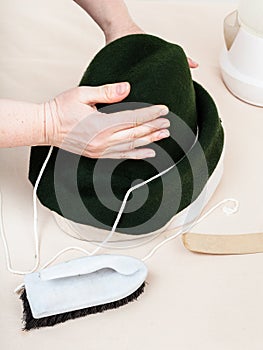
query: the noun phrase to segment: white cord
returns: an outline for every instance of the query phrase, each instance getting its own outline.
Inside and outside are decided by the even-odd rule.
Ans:
[[[34,267],[29,271],[22,271],[14,270],[11,265],[10,253],[9,250],[5,233],[3,221],[2,197],[1,191],[0,194],[0,209],[1,213],[0,222],[0,226],[1,234],[4,246],[6,262],[7,267],[8,271],[14,274],[23,275],[31,273],[35,271],[39,266],[40,261],[39,250],[39,239],[37,225],[37,204],[36,195],[38,187],[40,181],[47,164],[50,158],[53,148],[54,147],[50,147],[50,149],[46,158],[42,166],[37,179],[35,185],[33,192],[33,204],[34,226],[34,235],[35,253],[35,257],[36,261]]]
[[[72,250],[77,250],[91,256],[94,255],[100,250],[104,247],[105,243],[107,243],[113,235],[116,230],[116,229],[121,218],[122,214],[124,210],[130,194],[133,190],[137,189],[149,182],[161,176],[166,173],[174,167],[176,165],[174,165],[160,173],[145,181],[132,187],[127,191],[125,195],[121,206],[117,216],[111,230],[104,240],[100,243],[98,247],[95,248],[92,252],[88,252],[87,250],[77,247],[69,247],[64,249],[59,252],[42,267],[41,269],[45,268],[51,264],[59,257],[66,252]],[[34,219],[35,221],[35,216]]]
[[[20,271],[12,269],[11,263],[10,254],[4,229],[3,221],[2,208],[2,196],[0,191],[0,229],[2,238],[4,245],[7,269],[13,274],[24,275],[35,272],[38,268],[40,263],[40,254],[39,239],[37,223],[38,219],[37,206],[37,190],[43,174],[45,170],[47,164],[51,156],[53,149],[52,145],[49,150],[48,154],[42,166],[36,181],[33,192],[33,213],[34,229],[35,251],[35,257],[36,261],[34,267],[29,271]],[[118,213],[117,217],[111,230],[102,243],[96,248],[91,252],[85,249],[78,247],[69,247],[64,249],[59,252],[51,259],[40,269],[42,269],[48,266],[52,263],[59,257],[66,252],[72,250],[76,250],[88,255],[94,255],[102,248],[104,244],[108,242],[113,235],[121,218],[121,216],[124,210],[129,196],[132,191],[146,184],[163,175],[169,171],[177,165],[175,163],[174,165],[165,170],[149,179],[130,188],[126,193],[120,209]],[[191,148],[193,147],[197,139],[197,135],[195,141]]]
[[[2,238],[4,245],[7,269],[13,274],[24,275],[35,272],[38,268],[40,263],[40,251],[38,230],[37,223],[38,219],[37,204],[37,190],[43,174],[52,153],[54,147],[50,147],[48,154],[42,166],[34,186],[33,195],[34,234],[35,246],[35,257],[36,261],[34,267],[29,271],[20,271],[12,269],[11,263],[10,254],[4,229],[2,205],[2,196],[0,191],[0,229]],[[113,235],[121,218],[130,194],[134,190],[139,188],[165,174],[175,167],[174,165],[159,173],[145,181],[130,188],[126,193],[119,211],[111,230],[101,244],[91,252],[83,248],[71,246],[60,251],[51,259],[43,265],[42,270],[51,264],[63,254],[71,250],[75,250],[91,256],[97,253],[110,239]],[[188,231],[200,222],[202,221],[218,207],[227,202],[231,201],[235,204],[234,208],[224,207],[224,210],[228,215],[238,211],[238,201],[230,198],[231,199],[226,199],[218,203],[196,221],[188,225],[188,227],[181,229],[155,246],[145,257],[140,260],[144,261],[148,259],[160,248],[169,241],[175,238],[181,234]],[[20,285],[15,291],[19,291],[22,285]]]
[[[35,257],[36,261],[34,266],[31,270],[27,271],[22,271],[16,270],[12,268],[11,263],[10,254],[4,229],[2,209],[2,197],[0,192],[0,227],[2,239],[3,240],[7,267],[8,271],[14,274],[20,275],[24,275],[35,272],[38,268],[40,263],[40,253],[39,238],[37,222],[38,222],[37,199],[37,193],[38,187],[47,164],[51,156],[54,147],[50,147],[48,154],[42,166],[36,181],[33,192],[33,203],[34,229],[35,253]],[[51,259],[43,265],[41,269],[45,268],[51,264],[63,254],[69,251],[74,250],[82,252],[87,255],[93,255],[97,253],[103,246],[113,235],[121,218],[122,214],[124,210],[129,196],[132,191],[163,175],[172,169],[176,165],[174,165],[169,168],[147,180],[130,188],[126,193],[119,211],[111,230],[102,243],[91,252],[85,249],[78,247],[71,246],[60,251]]]
[[[230,198],[229,199],[225,199],[219,202],[215,205],[197,220],[193,222],[188,224],[185,228],[179,229],[179,231],[175,233],[171,236],[167,238],[163,241],[156,245],[146,256],[141,259],[142,261],[146,261],[148,259],[160,248],[165,244],[171,240],[175,239],[177,237],[182,234],[190,231],[191,229],[202,221],[220,206],[225,203],[230,202],[234,203],[234,207],[229,207],[227,206],[223,207],[223,211],[228,215],[233,214],[237,212],[239,207],[239,203],[236,199]],[[174,232],[174,230],[169,230],[171,231],[163,231],[167,234]]]

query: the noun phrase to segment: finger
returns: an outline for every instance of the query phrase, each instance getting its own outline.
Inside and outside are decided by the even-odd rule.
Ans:
[[[118,152],[106,154],[101,155],[100,158],[104,158],[121,159],[140,159],[151,158],[155,157],[155,153],[153,150],[145,148],[146,149],[136,149],[131,151],[123,152]]]
[[[190,68],[196,68],[200,65],[198,63],[194,61],[190,58],[188,58],[188,63]]]
[[[126,129],[132,128],[154,120],[161,116],[166,115],[169,111],[167,107],[163,105],[154,105],[149,107],[119,112],[106,115],[102,115],[105,120],[105,125],[108,124],[109,132],[115,132]]]
[[[139,138],[152,134],[157,131],[163,129],[168,128],[170,125],[170,121],[167,119],[163,118],[159,118],[157,119],[144,124],[137,127],[121,130],[110,135],[108,140],[109,144],[109,145],[113,145],[121,143],[125,143],[128,141],[132,141]]]
[[[80,102],[87,104],[104,103],[112,103],[120,101],[124,99],[129,94],[130,90],[130,84],[127,82],[122,82],[120,83],[110,84],[94,87],[87,86],[83,86],[79,87],[79,96]]]
[[[166,138],[167,138],[171,135],[167,129],[162,129],[164,130],[159,130],[148,135],[147,136],[132,140],[132,141],[117,144],[108,148],[104,153],[105,154],[109,153],[124,152],[130,151],[138,147],[141,147],[160,140]]]

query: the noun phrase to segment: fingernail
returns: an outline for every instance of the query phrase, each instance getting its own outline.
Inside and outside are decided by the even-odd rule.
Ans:
[[[170,121],[167,119],[166,119],[161,126],[161,128],[166,128],[170,127]]]
[[[194,65],[198,66],[198,63],[192,59],[190,57],[189,59],[190,63]]]
[[[117,85],[117,94],[119,95],[123,95],[129,88],[129,84],[127,83],[121,83]]]
[[[168,114],[169,110],[166,106],[165,108],[164,108],[160,111],[160,115],[164,115]]]
[[[155,157],[155,153],[152,149],[151,151],[147,151],[145,154],[145,156],[151,158],[151,157]]]
[[[166,138],[170,136],[170,132],[168,130],[164,130],[160,132],[158,136],[161,138]]]

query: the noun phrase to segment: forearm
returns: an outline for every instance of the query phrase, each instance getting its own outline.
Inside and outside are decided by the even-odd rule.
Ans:
[[[118,33],[120,32],[127,31],[134,26],[134,23],[123,0],[119,0],[73,0],[86,11],[100,27],[104,31],[106,38],[114,33]]]
[[[45,144],[45,130],[44,105],[10,100],[6,99],[0,99],[0,147],[6,147],[29,146]]]

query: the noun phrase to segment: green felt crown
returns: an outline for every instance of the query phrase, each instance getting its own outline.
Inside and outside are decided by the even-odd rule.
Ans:
[[[105,113],[143,107],[147,104],[166,104],[171,112],[166,116],[170,121],[170,137],[150,145],[156,152],[156,158],[141,160],[89,159],[55,148],[48,163],[39,185],[37,194],[42,204],[62,216],[75,222],[110,230],[115,220],[123,199],[128,189],[135,184],[146,180],[171,167],[167,173],[132,192],[118,226],[117,232],[133,234],[142,234],[154,231],[162,227],[175,215],[192,203],[202,191],[219,160],[223,149],[224,135],[215,105],[209,94],[198,84],[192,80],[186,56],[181,47],[150,35],[140,34],[126,36],[111,43],[102,49],[91,62],[79,85],[97,86],[109,83],[128,81],[131,85],[131,91],[128,97],[120,103],[108,106],[96,105]],[[42,147],[32,147],[30,160],[29,177],[30,181],[34,185],[50,147]]]

